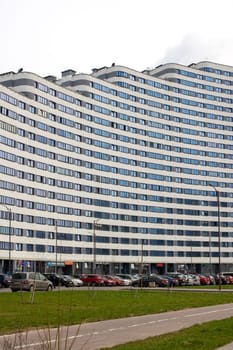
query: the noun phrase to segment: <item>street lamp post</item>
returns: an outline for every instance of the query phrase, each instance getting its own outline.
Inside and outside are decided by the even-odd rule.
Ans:
[[[184,243],[186,247],[190,247],[190,264],[188,261],[187,264],[188,273],[192,273],[194,272],[193,269],[194,271],[193,266],[193,243],[192,239],[185,239],[185,242],[187,243]],[[185,253],[187,254],[188,257],[189,252]]]
[[[95,231],[97,222],[101,219],[96,219],[98,220],[94,220],[93,223],[93,274],[96,274],[96,235]]]
[[[220,218],[220,193],[218,189],[214,186],[211,184],[210,183],[211,188],[212,186],[214,190],[217,198],[217,204],[218,222],[218,244],[219,258],[218,262],[219,282],[219,290],[221,290],[221,233],[220,229],[221,225]]]
[[[190,252],[191,266],[190,265],[191,273],[195,272],[193,270],[193,247],[192,249],[193,245],[193,242],[194,241],[190,240]]]
[[[144,260],[143,262],[144,254],[144,239],[141,239],[141,256],[140,269],[140,273],[142,276],[143,272],[143,270]]]
[[[10,271],[8,271],[10,275],[12,274],[12,270],[11,255],[11,236],[12,232],[10,231],[12,231],[11,227],[12,221],[12,213],[11,208],[7,207],[9,206],[3,206],[7,209],[9,218],[9,240],[8,245],[9,243],[8,256],[9,263],[8,270]]]
[[[209,232],[209,271],[211,275],[212,273],[211,258],[211,253],[212,255],[211,248],[211,232]]]
[[[56,248],[55,255],[56,253],[55,258],[55,273],[57,273],[57,219],[55,222],[55,243],[56,241],[55,250]]]

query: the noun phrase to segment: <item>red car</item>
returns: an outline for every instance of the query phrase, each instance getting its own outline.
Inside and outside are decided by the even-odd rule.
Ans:
[[[124,281],[118,276],[106,275],[106,277],[107,277],[114,281],[116,286],[122,286],[124,285]]]
[[[103,286],[105,285],[105,281],[104,280],[100,275],[96,274],[82,274],[80,277],[81,280],[83,281],[84,285],[97,286]]]
[[[200,284],[203,285],[209,285],[210,283],[210,278],[208,276],[202,275],[200,274],[199,276],[200,280]]]
[[[108,275],[104,275],[103,277],[105,286],[116,286],[117,284],[115,280],[114,281],[113,277]]]
[[[227,282],[227,284],[233,284],[233,272],[223,272],[222,274],[226,280]]]
[[[230,276],[226,276],[228,281],[228,284],[233,284],[233,276],[229,275]]]

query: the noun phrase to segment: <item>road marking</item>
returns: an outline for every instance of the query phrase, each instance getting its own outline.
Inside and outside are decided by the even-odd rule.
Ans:
[[[170,318],[169,318],[157,320],[154,322],[163,322],[172,320],[176,320],[178,318],[176,317],[172,317]]]
[[[233,308],[225,308],[227,309],[214,310],[206,312],[196,313],[188,315],[183,316],[186,317],[184,318],[199,316],[209,314],[221,312],[228,311],[232,310]]]

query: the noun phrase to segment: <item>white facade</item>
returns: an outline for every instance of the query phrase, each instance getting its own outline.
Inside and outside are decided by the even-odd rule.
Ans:
[[[65,270],[91,271],[96,262],[99,271],[124,272],[143,269],[148,271],[173,270],[182,266],[202,271],[218,271],[219,265],[228,270],[233,267],[232,193],[233,125],[232,103],[233,85],[233,68],[208,62],[202,62],[186,67],[175,64],[162,65],[150,71],[138,72],[128,68],[114,65],[93,70],[92,74],[77,74],[72,70],[64,71],[60,80],[52,76],[44,78],[29,72],[11,72],[0,75],[0,131],[1,155],[0,238],[0,270],[4,271],[24,268],[45,271],[57,265]]]

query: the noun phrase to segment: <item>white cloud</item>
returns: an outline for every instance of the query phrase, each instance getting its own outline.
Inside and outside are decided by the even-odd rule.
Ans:
[[[218,37],[216,36],[208,37],[201,34],[191,33],[184,36],[182,40],[176,45],[171,47],[168,47],[164,55],[156,64],[173,62],[182,64],[187,65],[191,63],[206,60],[226,64],[233,65],[233,46],[232,48],[233,37]]]

